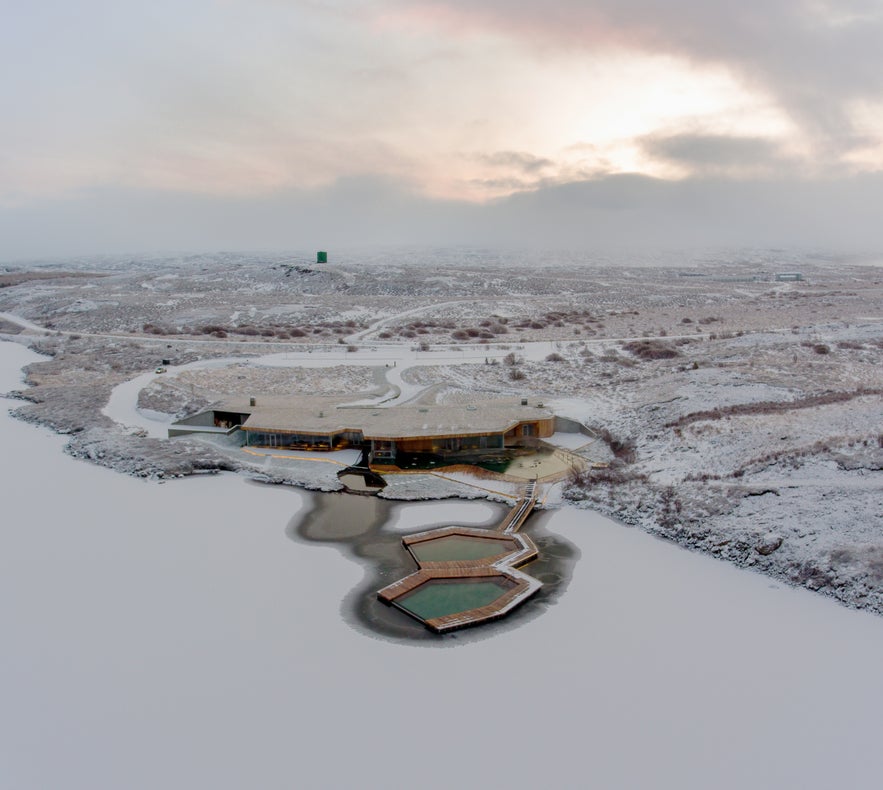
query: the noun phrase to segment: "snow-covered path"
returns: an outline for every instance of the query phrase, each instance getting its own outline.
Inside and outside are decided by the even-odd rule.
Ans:
[[[3,320],[21,327],[26,330],[40,334],[49,334],[53,331],[10,313],[4,312],[0,312],[0,320]]]
[[[352,334],[346,338],[347,342],[354,343],[363,341],[372,334],[394,322],[404,318],[420,315],[428,311],[460,304],[477,302],[473,299],[461,299],[444,302],[428,304],[406,310],[390,315],[388,315],[374,322],[367,328]]]

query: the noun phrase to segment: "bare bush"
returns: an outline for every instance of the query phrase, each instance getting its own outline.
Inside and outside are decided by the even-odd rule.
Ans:
[[[674,428],[681,427],[698,421],[709,420],[717,420],[723,417],[767,414],[827,405],[843,402],[865,396],[883,394],[883,388],[868,388],[862,387],[855,390],[823,393],[791,401],[762,401],[746,404],[741,404],[694,412],[682,416],[676,420],[666,423],[666,427]]]
[[[608,446],[615,457],[622,463],[633,463],[636,459],[636,443],[634,438],[630,437],[621,438],[612,434],[608,428],[604,427],[596,430],[598,435]]]
[[[624,348],[634,355],[644,360],[653,360],[674,358],[681,356],[680,352],[667,343],[651,340],[643,340],[639,341],[635,341],[625,344]]]

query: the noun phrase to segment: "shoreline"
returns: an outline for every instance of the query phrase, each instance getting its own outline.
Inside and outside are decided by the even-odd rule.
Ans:
[[[754,570],[774,580],[822,593],[847,607],[883,615],[883,585],[862,573],[835,573],[817,557],[779,553],[783,541],[778,533],[756,532],[749,537],[731,535],[724,514],[705,519],[699,529],[684,529],[679,522],[674,528],[661,525],[658,514],[668,507],[665,488],[626,478],[622,481],[603,481],[588,492],[570,487],[570,499],[562,495],[567,486],[561,482],[551,487],[552,499],[541,506],[541,511],[568,508],[578,511],[587,507],[627,527],[636,528],[688,550],[711,556],[740,568]],[[334,473],[309,460],[250,463],[236,457],[237,453],[202,441],[176,442],[170,449],[168,440],[146,437],[136,431],[120,433],[116,423],[108,423],[106,406],[95,416],[93,398],[89,412],[93,422],[72,428],[58,425],[51,419],[22,415],[21,408],[12,410],[13,416],[69,437],[63,449],[67,454],[133,476],[157,481],[229,471],[263,484],[286,486],[324,494],[343,490]],[[392,502],[444,501],[454,499],[504,502],[515,493],[496,496],[471,484],[427,475],[392,475],[380,498]],[[221,356],[196,362],[196,366],[211,368],[235,358]],[[16,342],[33,350],[41,339],[18,337]],[[133,379],[124,379],[123,385],[149,380],[147,373]],[[28,403],[29,386],[16,395]],[[777,543],[768,553],[767,545]]]
[[[313,490],[341,490],[331,465],[250,457],[215,442],[159,438],[161,423],[130,421],[106,405],[120,386],[131,386],[126,410],[148,409],[168,415],[190,414],[223,395],[353,393],[355,401],[391,393],[407,399],[421,393],[441,404],[461,405],[501,396],[539,398],[556,413],[590,426],[603,439],[594,446],[611,467],[553,490],[546,507],[593,508],[676,544],[835,598],[852,607],[883,613],[883,539],[878,482],[883,471],[883,439],[879,421],[883,372],[883,322],[878,314],[883,291],[878,269],[838,261],[788,264],[805,275],[801,282],[775,282],[776,253],[735,262],[698,263],[687,277],[680,268],[562,266],[553,271],[510,270],[506,262],[462,267],[442,284],[421,265],[331,267],[318,277],[288,277],[260,260],[238,256],[190,267],[175,261],[128,262],[115,276],[10,288],[0,292],[0,312],[28,317],[0,325],[51,358],[32,366],[16,415],[67,436],[66,453],[138,477],[156,480],[226,471]],[[488,497],[457,473],[449,478],[399,475],[383,497],[405,500]],[[250,286],[241,295],[225,289],[226,275],[244,275]],[[177,375],[149,375],[165,359]],[[138,393],[130,381],[143,374],[148,385]],[[279,358],[258,365],[260,350]],[[225,356],[237,360],[227,368],[215,368]]]

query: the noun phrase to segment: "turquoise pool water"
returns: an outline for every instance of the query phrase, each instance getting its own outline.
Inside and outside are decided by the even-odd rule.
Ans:
[[[503,576],[490,578],[485,577],[478,579],[431,579],[395,601],[395,603],[425,621],[448,615],[466,611],[486,605],[494,601],[515,585]]]
[[[510,539],[501,538],[454,535],[448,535],[416,543],[410,544],[409,549],[419,561],[431,562],[465,560],[477,560],[504,554],[513,551],[517,548],[516,542]]]

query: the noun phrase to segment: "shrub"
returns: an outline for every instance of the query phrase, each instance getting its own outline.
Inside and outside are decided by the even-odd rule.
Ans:
[[[681,356],[679,351],[667,344],[659,341],[647,340],[635,341],[625,344],[624,348],[636,356],[644,360],[649,360],[668,359]]]
[[[525,374],[519,369],[514,367],[509,370],[509,380],[517,381],[525,379]]]
[[[825,344],[820,343],[813,345],[813,351],[818,354],[823,355],[830,353],[830,348]]]
[[[545,359],[549,362],[564,362],[565,360],[563,356],[557,352],[553,352],[548,355]]]

